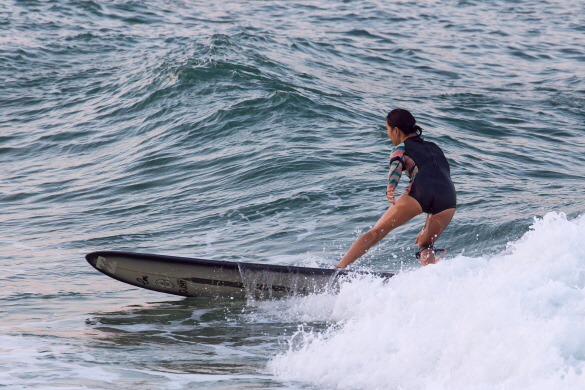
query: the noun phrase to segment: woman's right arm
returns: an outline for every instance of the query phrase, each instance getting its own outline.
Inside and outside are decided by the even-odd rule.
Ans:
[[[389,172],[388,174],[386,195],[390,203],[395,204],[395,199],[394,195],[398,192],[395,191],[398,184],[400,180],[404,164],[404,159],[403,159],[405,148],[403,144],[401,144],[394,149],[391,155]]]

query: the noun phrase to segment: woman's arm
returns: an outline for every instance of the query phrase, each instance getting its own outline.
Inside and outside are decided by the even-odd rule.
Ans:
[[[395,200],[394,196],[397,192],[395,190],[400,180],[404,166],[404,154],[405,148],[404,144],[399,144],[393,151],[391,155],[389,172],[387,182],[387,190],[386,194],[388,199],[390,203],[395,204]]]

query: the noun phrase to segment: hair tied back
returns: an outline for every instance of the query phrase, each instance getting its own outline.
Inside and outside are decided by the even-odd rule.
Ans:
[[[423,129],[419,126],[415,124],[412,128],[412,133],[416,133],[418,136],[422,136],[422,133]]]

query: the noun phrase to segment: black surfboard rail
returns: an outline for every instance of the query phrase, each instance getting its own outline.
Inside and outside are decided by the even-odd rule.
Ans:
[[[117,251],[97,251],[85,255],[87,262],[102,273],[119,281],[139,287],[164,293],[190,297],[197,296],[242,298],[249,297],[263,299],[283,296],[300,295],[330,291],[337,288],[340,280],[360,275],[370,275],[387,279],[395,275],[391,273],[382,273],[340,270],[268,264],[211,260],[184,257]]]

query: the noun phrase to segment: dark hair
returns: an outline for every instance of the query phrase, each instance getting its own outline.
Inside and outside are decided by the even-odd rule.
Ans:
[[[420,126],[416,125],[416,120],[412,114],[408,110],[404,109],[394,109],[388,113],[386,120],[387,123],[391,128],[396,127],[400,130],[406,135],[415,134],[421,137],[423,129]]]

